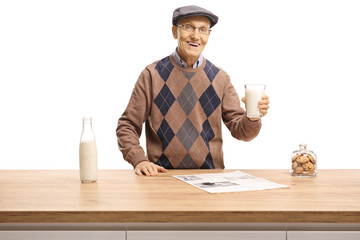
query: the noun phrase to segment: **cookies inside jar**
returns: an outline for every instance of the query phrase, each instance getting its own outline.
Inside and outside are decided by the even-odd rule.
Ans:
[[[293,152],[292,157],[291,170],[292,176],[316,176],[317,170],[317,161],[315,153],[311,151],[306,149],[306,145],[304,144],[300,144],[300,149]]]

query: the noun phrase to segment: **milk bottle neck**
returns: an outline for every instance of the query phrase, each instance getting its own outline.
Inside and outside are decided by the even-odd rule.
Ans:
[[[92,128],[92,119],[90,118],[83,118],[83,129],[81,137],[81,141],[88,141],[95,140],[95,139]]]

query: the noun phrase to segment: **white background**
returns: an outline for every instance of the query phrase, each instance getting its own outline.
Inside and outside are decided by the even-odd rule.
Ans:
[[[360,142],[358,82],[360,78],[360,1],[340,0],[298,0],[229,1],[145,0],[122,1],[36,0],[28,1],[8,0],[0,3],[0,169],[78,169],[78,152],[83,116],[91,116],[98,149],[99,169],[132,169],[131,165],[124,161],[118,148],[115,132],[117,121],[125,109],[137,77],[145,66],[172,53],[177,43],[171,36],[171,19],[173,10],[180,6],[194,4],[207,8],[219,16],[219,23],[214,27],[204,53],[205,57],[228,72],[240,97],[244,95],[244,83],[265,83],[271,102],[269,113],[263,120],[263,127],[258,137],[252,141],[246,143],[233,139],[227,129],[223,126],[225,167],[231,169],[290,168],[290,156],[300,143],[305,143],[318,155],[318,169],[333,168],[360,168],[358,149]],[[144,147],[144,133],[141,140]]]

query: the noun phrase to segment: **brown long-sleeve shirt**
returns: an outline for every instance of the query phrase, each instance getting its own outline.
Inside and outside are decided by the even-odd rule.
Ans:
[[[171,55],[147,66],[140,75],[133,90],[129,103],[125,111],[118,121],[116,132],[119,146],[125,160],[135,166],[142,161],[148,160],[166,168],[224,168],[222,145],[222,138],[221,119],[231,132],[232,136],[240,140],[249,141],[258,135],[261,127],[261,121],[250,121],[246,116],[244,109],[240,107],[239,98],[226,72],[205,59],[199,68],[183,68],[175,62]],[[147,157],[139,143],[139,139],[144,121],[146,125],[146,141]]]

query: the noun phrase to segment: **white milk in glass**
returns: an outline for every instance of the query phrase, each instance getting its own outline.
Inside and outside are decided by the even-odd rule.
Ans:
[[[97,174],[97,150],[95,138],[92,128],[92,118],[83,118],[83,130],[81,136],[79,153],[80,173],[80,178],[82,183],[89,183],[96,182],[98,177]]]
[[[259,102],[265,94],[265,85],[261,84],[246,84],[245,87],[246,106],[247,116],[248,118],[257,119],[261,118],[262,116],[258,106]]]

